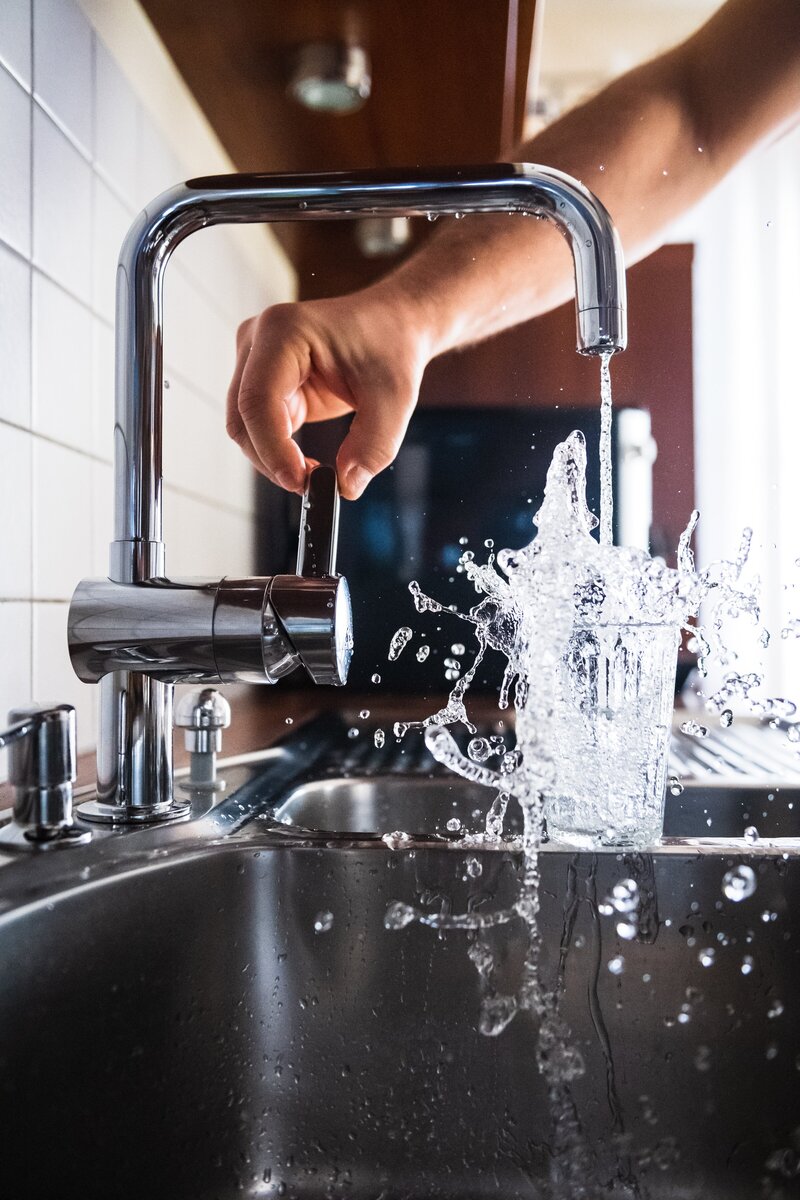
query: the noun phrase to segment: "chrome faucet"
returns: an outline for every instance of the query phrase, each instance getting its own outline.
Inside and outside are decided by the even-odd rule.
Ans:
[[[208,225],[380,215],[405,216],[483,212],[517,212],[554,220],[571,245],[576,280],[578,352],[589,354],[613,353],[626,345],[625,282],[621,249],[610,217],[596,198],[575,180],[551,168],[519,164],[431,171],[373,172],[295,176],[239,175],[194,179],[156,198],[134,222],[122,247],[117,276],[115,474],[115,532],[108,580],[83,581],[76,590],[69,616],[70,655],[80,678],[102,682],[97,801],[81,807],[82,816],[113,822],[152,822],[184,815],[187,806],[172,799],[172,699],[174,682],[272,682],[302,662],[316,683],[345,683],[351,643],[348,585],[334,573],[337,492],[333,470],[313,472],[307,500],[314,524],[323,513],[322,554],[315,548],[313,573],[305,548],[297,576],[198,583],[166,579],[162,529],[162,289],[164,272],[172,251],[188,235]]]

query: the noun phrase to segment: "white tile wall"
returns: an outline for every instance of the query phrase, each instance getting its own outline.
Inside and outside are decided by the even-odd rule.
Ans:
[[[93,124],[93,38],[91,26],[77,5],[59,0],[33,0],[33,79],[35,98],[85,153],[91,152]]]
[[[33,264],[89,305],[92,299],[92,172],[90,163],[61,131],[45,112],[35,105],[33,113]]]
[[[60,286],[35,270],[33,280],[32,402],[32,429],[67,445],[83,450],[90,449],[93,433],[92,408],[90,395],[93,321],[91,311]]]
[[[0,69],[0,159],[3,165],[0,175],[0,239],[26,256],[30,254],[31,234],[30,208],[31,200],[31,104],[29,96],[9,72]]]
[[[25,703],[33,696],[32,675],[32,617],[33,605],[29,602],[0,602],[0,661],[2,665],[0,672],[0,713],[5,717],[14,706]]]
[[[2,548],[0,563],[0,599],[27,599],[31,598],[32,568],[32,535],[31,512],[32,484],[32,439],[28,433],[0,423],[0,513],[4,514]]]
[[[30,355],[19,351],[31,343],[31,268],[29,262],[0,242],[0,361],[2,368],[0,379],[0,419],[19,425],[28,426],[31,420]]]
[[[119,64],[100,39],[76,0],[0,0],[0,343],[0,510],[4,515],[0,560],[0,722],[9,708],[33,699],[70,701],[78,707],[80,745],[87,748],[95,738],[96,689],[80,684],[70,667],[65,641],[69,597],[82,575],[105,573],[112,529],[113,335],[115,274],[119,246],[133,216],[144,203],[181,179],[219,169],[219,149],[207,135],[208,159],[193,115],[192,157],[187,158],[178,112],[153,113],[148,61]],[[252,570],[254,475],[224,432],[224,405],[237,323],[269,301],[288,297],[292,279],[278,253],[263,241],[264,262],[274,256],[276,285],[266,280],[263,262],[243,254],[238,236],[217,228],[184,242],[167,273],[165,432],[165,529],[169,569],[175,574],[238,574]],[[115,7],[129,16],[137,0],[108,0],[104,13]],[[0,755],[0,779],[5,778],[5,761]]]
[[[4,0],[0,6],[0,63],[16,76],[26,89],[31,90],[31,0]]]

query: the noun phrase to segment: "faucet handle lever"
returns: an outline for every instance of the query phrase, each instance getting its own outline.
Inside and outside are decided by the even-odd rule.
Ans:
[[[335,467],[328,465],[319,465],[310,470],[304,496],[299,536],[297,566],[298,576],[319,578],[336,574],[336,564],[340,501]]]

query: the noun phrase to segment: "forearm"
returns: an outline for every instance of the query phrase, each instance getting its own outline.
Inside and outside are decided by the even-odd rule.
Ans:
[[[709,23],[679,48],[627,74],[519,149],[518,160],[545,163],[576,177],[600,197],[618,226],[628,264],[642,257],[657,245],[671,223],[703,197],[749,149],[790,122],[800,107],[800,0],[731,0]],[[448,222],[422,250],[376,287],[415,313],[427,331],[435,353],[473,342],[563,303],[574,291],[569,247],[552,224],[511,215],[480,215]]]

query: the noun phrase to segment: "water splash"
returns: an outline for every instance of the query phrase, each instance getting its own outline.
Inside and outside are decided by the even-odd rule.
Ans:
[[[393,662],[398,658],[412,637],[413,633],[410,627],[400,627],[394,634],[391,639],[388,654],[388,659]]]

